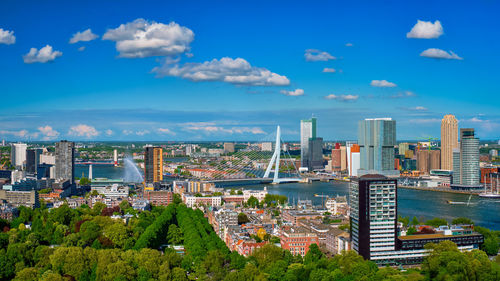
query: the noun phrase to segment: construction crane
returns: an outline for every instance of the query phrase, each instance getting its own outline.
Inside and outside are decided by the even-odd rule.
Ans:
[[[433,140],[434,142],[439,140],[438,138],[428,137],[423,137],[419,138],[419,139],[428,141],[429,143],[428,150],[430,151],[432,146]],[[420,148],[420,141],[419,143],[419,150]]]

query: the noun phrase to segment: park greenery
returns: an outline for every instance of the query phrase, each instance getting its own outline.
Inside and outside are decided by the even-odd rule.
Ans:
[[[125,200],[118,207],[109,208],[98,202],[91,208],[85,205],[74,210],[65,205],[58,208],[49,209],[43,206],[34,210],[20,206],[19,217],[10,222],[0,219],[0,280],[195,280],[225,280],[229,281],[264,280],[347,280],[500,280],[500,258],[490,260],[484,251],[461,252],[452,242],[426,245],[431,252],[420,268],[404,270],[388,267],[380,267],[351,251],[328,258],[316,244],[311,245],[309,252],[303,257],[295,255],[271,243],[279,243],[279,238],[271,236],[262,231],[253,238],[272,242],[256,250],[250,257],[244,257],[229,249],[213,230],[202,211],[190,209],[177,200],[166,207],[154,206],[151,211],[135,212]],[[488,239],[498,239],[498,233],[476,227]],[[110,218],[114,215],[133,214],[119,219]],[[181,245],[184,250],[181,254],[174,245]]]

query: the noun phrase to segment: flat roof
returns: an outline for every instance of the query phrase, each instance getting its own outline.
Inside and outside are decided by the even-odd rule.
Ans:
[[[446,238],[458,237],[473,236],[477,236],[482,235],[476,232],[474,232],[470,234],[452,235],[445,235],[440,233],[430,234],[423,234],[413,235],[399,236],[398,239],[403,240],[420,240],[427,239]]]

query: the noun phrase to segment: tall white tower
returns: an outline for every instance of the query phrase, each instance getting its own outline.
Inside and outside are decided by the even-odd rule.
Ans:
[[[275,148],[273,155],[265,172],[264,177],[264,178],[268,178],[274,163],[275,167],[273,181],[273,183],[277,183],[279,182],[278,178],[279,174],[279,167],[281,150],[280,139],[280,126],[277,127],[277,132]]]
[[[89,165],[89,169],[88,176],[89,180],[92,180],[93,176],[93,168],[92,164]]]

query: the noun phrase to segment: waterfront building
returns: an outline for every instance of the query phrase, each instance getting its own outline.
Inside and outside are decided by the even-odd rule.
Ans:
[[[27,144],[23,143],[15,143],[11,144],[11,163],[14,167],[18,168],[22,168],[26,160],[27,146]]]
[[[26,152],[26,172],[30,174],[36,174],[37,170],[37,166],[39,165],[40,159],[40,155],[42,154],[43,150],[38,148],[34,149],[28,149]]]
[[[360,149],[358,144],[353,144],[351,145],[347,145],[346,149],[347,151],[347,165],[348,173],[350,177],[355,177],[358,175],[358,171],[360,167]]]
[[[410,150],[409,149],[409,143],[405,142],[403,143],[399,143],[398,148],[398,154],[401,155],[406,155],[406,151]]]
[[[443,117],[441,124],[441,169],[448,170],[453,170],[453,149],[458,148],[458,122],[454,115],[448,114]]]
[[[479,151],[479,139],[475,137],[474,129],[470,128],[462,128],[460,131],[460,139],[459,150],[454,150],[454,163],[455,159],[459,162],[454,164],[453,184],[468,187],[478,187],[480,180]]]
[[[55,143],[55,179],[69,180],[72,185],[74,182],[75,158],[75,146],[74,142],[64,140]]]
[[[350,212],[352,248],[366,259],[370,259],[375,255],[385,252],[395,251],[396,247],[395,243],[397,235],[397,179],[390,179],[382,175],[364,175],[350,183],[350,194],[351,214]]]
[[[301,167],[308,167],[309,151],[309,140],[312,139],[316,139],[316,119],[317,118],[313,117],[310,119],[301,120],[301,125],[300,129],[301,135]]]
[[[341,149],[332,149],[331,156],[331,170],[334,171],[341,171],[341,161],[342,163],[341,154]]]
[[[418,169],[421,173],[422,174],[430,174],[431,169],[432,170],[439,170],[440,168],[440,163],[441,159],[440,154],[440,150],[434,150],[422,149],[417,152],[417,165]]]
[[[302,167],[307,167],[309,171],[311,171],[324,168],[323,161],[323,138],[310,138],[308,142],[308,152],[305,161],[301,162]]]
[[[346,171],[347,169],[347,150],[345,146],[341,146],[340,149],[340,170],[342,171]]]
[[[123,199],[128,197],[129,193],[129,187],[127,186],[116,184],[111,184],[113,185],[103,186],[91,186],[91,191],[96,191],[101,195],[106,196],[104,197],[109,198],[116,199],[121,198]]]
[[[163,179],[163,150],[161,147],[147,146],[145,147],[144,162],[144,179],[146,183],[150,183],[161,182]]]
[[[376,118],[374,119],[367,119],[359,121],[358,134],[358,143],[360,147],[360,168],[357,175],[361,176],[367,174],[380,174],[388,176],[399,176],[399,171],[394,169],[394,148],[396,144],[396,121],[389,118]]]
[[[224,153],[234,153],[235,151],[235,144],[233,143],[224,143],[223,145],[224,149]]]

